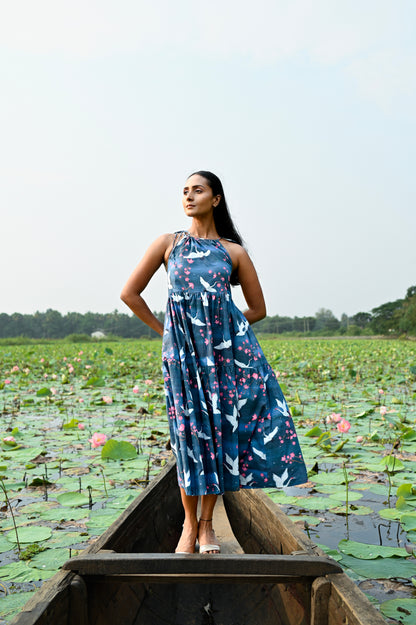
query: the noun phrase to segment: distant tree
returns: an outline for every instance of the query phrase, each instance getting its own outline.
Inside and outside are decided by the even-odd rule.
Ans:
[[[416,285],[415,285],[408,288],[406,294],[406,299],[410,299],[411,298],[415,295],[416,295]]]
[[[371,321],[372,317],[371,313],[365,312],[358,312],[350,318],[350,322],[354,325],[359,326],[357,327],[363,328],[367,326]]]
[[[373,317],[371,321],[371,327],[376,334],[386,334],[397,331],[399,330],[400,312],[403,305],[403,299],[399,299],[392,302],[388,302],[378,307],[372,309]]]
[[[407,298],[403,305],[403,311],[399,321],[399,327],[401,331],[407,332],[411,334],[416,334],[416,292],[413,296]]]
[[[341,316],[340,324],[342,328],[348,328],[350,321],[349,316],[345,313],[344,312]]]
[[[338,329],[340,326],[340,322],[334,315],[330,309],[320,308],[315,315],[316,323],[315,330],[325,330],[331,332]]]

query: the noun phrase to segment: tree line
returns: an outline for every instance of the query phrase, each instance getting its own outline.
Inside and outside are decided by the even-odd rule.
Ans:
[[[416,285],[408,288],[405,298],[383,304],[367,312],[359,312],[351,316],[343,314],[339,320],[329,309],[320,308],[314,316],[295,317],[281,316],[268,316],[256,324],[256,332],[278,334],[329,335],[392,335],[405,334],[416,335]],[[91,337],[94,332],[100,332],[107,336],[115,336],[125,338],[156,337],[156,333],[148,328],[144,323],[134,316],[116,311],[104,314],[88,312],[84,314],[72,312],[63,315],[55,310],[49,309],[44,312],[37,312],[33,314],[7,313],[0,313],[0,338],[26,337],[37,339],[56,339],[68,337],[75,341]],[[163,312],[154,313],[163,322]]]

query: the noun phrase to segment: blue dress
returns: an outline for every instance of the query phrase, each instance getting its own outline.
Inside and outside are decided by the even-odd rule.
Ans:
[[[196,238],[185,232],[175,233],[174,245],[168,261],[167,270],[169,294],[164,327],[162,362],[171,445],[177,461],[178,481],[188,495],[219,494],[244,488],[278,487],[301,484],[307,481],[307,473],[293,422],[285,399],[272,369],[268,363],[246,318],[233,302],[230,291],[231,259],[221,240]]]

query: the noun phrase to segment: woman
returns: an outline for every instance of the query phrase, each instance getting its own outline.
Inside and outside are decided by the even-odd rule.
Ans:
[[[192,218],[189,230],[161,236],[153,242],[123,288],[121,298],[139,318],[163,337],[162,359],[171,442],[177,461],[178,479],[185,516],[182,534],[176,549],[176,553],[194,553],[197,539],[200,553],[218,553],[220,549],[212,527],[212,517],[217,496],[227,490],[294,485],[307,481],[306,471],[293,423],[280,387],[250,327],[255,322],[266,316],[266,310],[262,290],[255,270],[229,214],[221,182],[212,172],[200,171],[188,177],[183,192],[183,205],[186,215]],[[167,269],[169,294],[164,326],[153,314],[140,294],[162,262]],[[240,284],[248,307],[243,313],[233,304],[229,284]],[[197,522],[197,496],[201,496],[200,518]]]

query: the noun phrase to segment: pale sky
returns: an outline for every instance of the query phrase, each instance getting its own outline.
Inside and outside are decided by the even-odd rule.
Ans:
[[[129,311],[118,298],[123,284],[151,241],[162,233],[190,227],[182,209],[181,194],[185,178],[196,169],[209,169],[221,176],[232,215],[245,240],[260,277],[270,315],[314,315],[320,306],[351,315],[404,296],[407,288],[416,283],[416,3],[412,0],[267,0],[155,1],[131,0],[22,0],[14,2],[0,0],[0,200],[1,204],[0,275],[0,312],[29,313],[50,308],[62,311],[96,312]],[[152,310],[164,310],[167,295],[163,267],[144,293]],[[235,290],[235,300],[242,306],[241,295]]]

